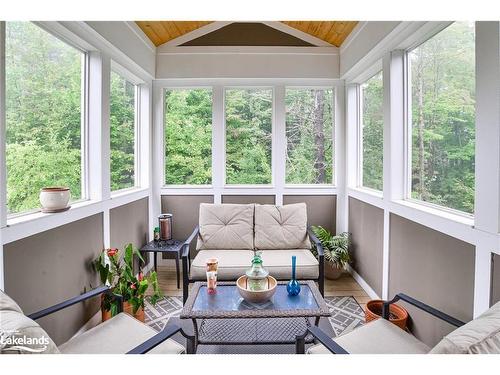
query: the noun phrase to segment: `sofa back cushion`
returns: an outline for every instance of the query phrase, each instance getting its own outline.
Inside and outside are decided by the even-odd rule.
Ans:
[[[307,208],[305,203],[299,203],[282,206],[268,205],[255,205],[255,248],[260,250],[299,249],[308,249],[311,247],[309,239],[307,235]]]
[[[458,328],[446,336],[432,349],[430,353],[437,354],[500,354],[500,301],[488,310],[477,318]]]
[[[197,250],[254,250],[254,244],[253,234],[254,230],[254,204],[212,204],[200,203],[199,224],[199,234],[197,242]]]
[[[0,330],[1,336],[0,353],[5,354],[26,354],[35,353],[50,354],[59,353],[57,346],[43,329],[34,321],[24,315],[19,307],[11,298],[0,290]]]

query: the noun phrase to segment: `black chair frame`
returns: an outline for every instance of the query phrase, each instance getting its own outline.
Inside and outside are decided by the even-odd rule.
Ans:
[[[27,316],[34,320],[47,316],[71,306],[102,294],[107,294],[121,302],[123,301],[122,296],[112,293],[108,286],[102,286],[47,308],[31,314]],[[189,354],[194,353],[194,336],[187,335],[181,328],[175,325],[173,325],[163,329],[163,330],[125,354],[143,354],[148,352],[172,336],[179,332],[187,339],[187,353]],[[121,309],[123,303],[118,303],[119,308],[118,312],[122,312]]]

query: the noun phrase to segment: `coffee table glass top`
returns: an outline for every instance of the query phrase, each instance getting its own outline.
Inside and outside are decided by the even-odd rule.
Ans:
[[[311,316],[329,316],[329,311],[314,282],[310,281],[305,281],[301,283],[301,290],[299,295],[295,296],[289,296],[286,290],[286,283],[279,283],[276,288],[276,292],[270,300],[260,304],[248,302],[243,299],[234,283],[219,283],[215,294],[207,294],[206,283],[196,283],[182,312],[181,318],[207,318],[230,317],[270,317]]]

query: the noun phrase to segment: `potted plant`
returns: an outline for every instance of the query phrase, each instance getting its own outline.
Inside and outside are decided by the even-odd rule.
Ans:
[[[408,313],[406,309],[399,305],[395,304],[391,304],[389,307],[389,321],[404,330],[406,329],[408,317]],[[371,300],[367,302],[365,312],[365,320],[367,323],[374,320],[378,319],[382,317],[382,313],[383,305],[384,301],[380,300]]]
[[[135,275],[133,270],[134,259],[136,255],[143,262],[142,256],[138,250],[133,248],[132,244],[128,244],[124,249],[124,253],[121,259],[119,249],[107,249],[101,253],[94,263],[95,268],[99,273],[102,284],[108,284],[113,294],[122,296],[123,303],[122,310],[130,314],[140,321],[144,321],[144,309],[146,293],[148,289],[152,289],[151,299],[151,303],[155,305],[162,295],[158,283],[156,271],[151,272],[149,276],[145,276],[141,270]],[[117,314],[119,310],[118,301],[112,294],[103,295],[102,304],[102,311],[103,321]]]
[[[350,233],[344,232],[338,235],[334,235],[324,228],[320,226],[313,226],[312,229],[313,233],[318,237],[324,249],[325,269],[325,278],[332,280],[338,279],[351,260],[349,252],[350,240]],[[317,258],[317,250],[313,244],[312,251]]]

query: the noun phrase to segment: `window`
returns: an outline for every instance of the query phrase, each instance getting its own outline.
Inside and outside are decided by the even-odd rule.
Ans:
[[[110,129],[111,163],[110,167],[111,177],[111,192],[136,186],[135,173],[135,149],[136,127],[136,86],[117,73],[111,71],[110,94]]]
[[[39,208],[39,192],[42,187],[53,186],[66,186],[70,188],[73,201],[84,198],[83,182],[82,129],[82,72],[84,65],[84,54],[33,24],[28,22],[6,22],[6,155],[7,177],[7,204],[8,214],[15,214]]]
[[[286,137],[287,141],[286,158],[286,184],[333,184],[333,126],[334,122],[333,99],[333,89],[287,89],[285,98],[286,106]]]
[[[361,177],[360,181],[362,186],[381,191],[383,188],[383,89],[383,73],[379,72],[362,84],[360,88],[362,117],[361,115],[361,135],[362,139],[361,166]]]
[[[226,184],[272,184],[272,115],[273,93],[272,89],[256,89],[226,89],[225,94],[226,140]]]
[[[212,91],[208,89],[170,89],[165,91],[165,185],[210,185],[212,181],[212,172],[211,168],[212,156]]]
[[[475,108],[475,36],[473,23],[456,22],[418,47],[408,53],[409,72],[411,76],[410,87],[411,109],[410,113],[411,135],[411,181],[410,186],[412,198],[469,213],[473,213],[474,205]]]

